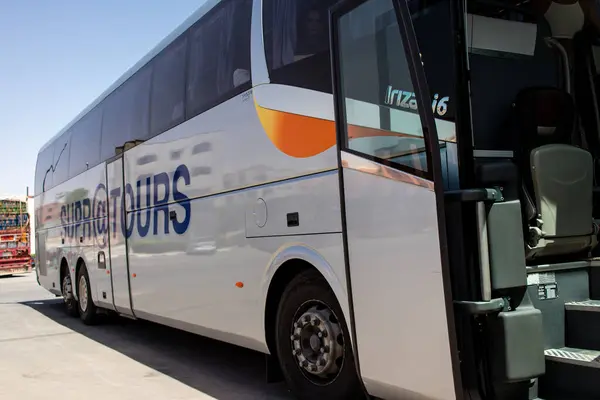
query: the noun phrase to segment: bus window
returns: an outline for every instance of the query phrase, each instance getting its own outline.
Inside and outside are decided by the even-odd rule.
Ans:
[[[96,165],[100,162],[100,141],[101,131],[102,109],[98,106],[79,121],[73,126],[72,131],[71,144],[72,150],[70,154],[69,169],[69,176],[73,177]]]
[[[191,28],[190,37],[187,89],[187,115],[188,119],[250,88],[250,40],[252,5],[252,0],[229,0],[223,2],[210,12]]]
[[[155,136],[183,122],[185,116],[184,112],[185,92],[185,74],[187,42],[185,37],[181,40],[179,40],[162,52],[153,62],[153,68],[151,108],[150,136]]]
[[[52,183],[53,173],[52,174],[53,156],[54,144],[51,144],[39,153],[36,167],[35,178],[35,184],[34,189],[35,195],[40,194],[48,190],[52,187]]]
[[[145,67],[128,80],[107,98],[103,103],[104,112],[102,129],[101,150],[101,159],[105,160],[115,155],[115,148],[121,146],[127,141],[147,139],[149,132],[149,109],[151,68]]]
[[[288,85],[310,89],[328,93],[332,92],[331,83],[329,39],[329,9],[338,0],[265,0],[263,4],[264,10],[263,20],[265,49],[270,79],[272,83]]]
[[[71,130],[64,133],[56,140],[53,165],[54,166],[53,177],[53,185],[59,185],[68,179],[69,169],[70,143]]]

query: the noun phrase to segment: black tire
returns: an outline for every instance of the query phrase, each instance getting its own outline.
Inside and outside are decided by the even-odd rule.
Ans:
[[[78,303],[74,296],[73,297],[74,286],[72,283],[69,271],[67,270],[63,272],[63,275],[61,283],[61,290],[63,297],[65,308],[67,315],[74,317],[79,317],[79,312]]]
[[[287,286],[282,296],[279,304],[276,322],[276,349],[282,372],[289,388],[296,397],[303,400],[323,399],[334,400],[366,399],[367,397],[358,376],[351,347],[350,333],[338,302],[328,284],[317,271],[308,270],[295,277]],[[337,348],[338,360],[344,360],[337,364],[336,370],[331,376],[321,377],[312,374],[300,366],[300,361],[293,352],[292,336],[295,332],[294,324],[304,312],[317,309],[326,306],[325,311],[333,313],[333,319],[336,329],[341,328],[341,332],[337,336],[343,338],[343,345]],[[321,357],[316,351],[308,356]],[[312,339],[303,341],[312,345]]]
[[[89,275],[85,264],[83,264],[78,271],[77,282],[77,288],[78,300],[77,304],[80,318],[86,325],[94,325],[97,321],[97,308],[93,302],[91,294]],[[82,293],[81,288],[81,283],[83,279],[87,288],[86,293]],[[85,310],[82,305],[85,304]]]

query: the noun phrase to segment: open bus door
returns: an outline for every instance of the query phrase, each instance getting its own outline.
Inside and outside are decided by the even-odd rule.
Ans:
[[[460,377],[453,325],[454,321],[445,243],[443,192],[439,147],[429,93],[407,6],[404,0],[346,0],[331,10],[331,42],[340,172],[340,179],[349,298],[351,302],[353,334],[359,371],[370,394],[384,398],[419,398],[460,399]]]
[[[337,130],[342,213],[352,333],[358,370],[370,394],[383,398],[488,399],[526,399],[535,392],[536,378],[545,373],[542,316],[525,291],[527,286],[521,217],[519,200],[509,197],[497,175],[493,178],[468,187],[465,181],[453,189],[444,187],[437,122],[433,115],[438,100],[429,91],[422,58],[406,0],[346,0],[333,9],[331,15],[331,43]],[[457,128],[461,174],[470,175],[473,155],[467,122]],[[456,13],[454,33],[459,32],[466,16],[464,11]],[[467,100],[457,105],[464,121],[470,110]],[[459,61],[464,48],[464,40],[456,40],[453,45]],[[468,92],[467,80],[461,80],[457,93]]]

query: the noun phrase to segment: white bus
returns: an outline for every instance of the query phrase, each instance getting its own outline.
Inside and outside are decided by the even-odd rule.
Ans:
[[[266,353],[269,380],[284,379],[295,396],[304,399],[396,398],[453,400],[466,399],[600,398],[600,313],[600,276],[596,267],[598,203],[594,161],[600,153],[598,98],[597,19],[588,3],[542,0],[210,0],[45,145],[38,155],[35,183],[37,275],[41,286],[64,299],[67,312],[92,325],[103,312],[152,321]]]

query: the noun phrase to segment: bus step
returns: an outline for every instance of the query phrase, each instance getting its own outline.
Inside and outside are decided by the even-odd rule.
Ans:
[[[579,302],[570,302],[565,304],[566,331],[565,332],[566,345],[575,348],[583,348],[593,350],[600,350],[600,335],[597,334],[600,332],[600,300],[588,300]]]
[[[545,351],[546,360],[561,363],[577,365],[596,369],[600,368],[600,351],[565,347],[558,349],[549,349]]]
[[[596,312],[600,312],[600,300],[584,300],[586,301],[573,302],[569,302],[565,303],[565,309],[571,311],[577,311]]]
[[[558,400],[562,399],[583,400],[591,400],[600,398],[600,387],[597,383],[600,379],[600,351],[574,348],[568,347],[545,350],[546,362],[546,373],[540,378],[539,395],[546,400]]]

